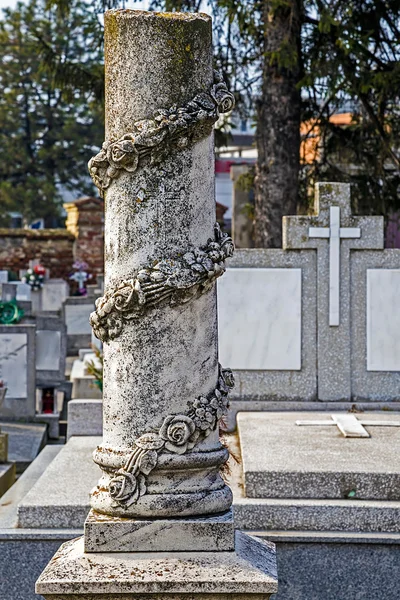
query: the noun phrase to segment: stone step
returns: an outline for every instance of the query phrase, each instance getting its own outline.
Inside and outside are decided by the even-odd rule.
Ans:
[[[236,528],[251,531],[257,530],[312,531],[360,532],[369,533],[400,533],[400,502],[394,501],[338,500],[293,499],[257,499],[237,497],[234,500],[234,520]]]

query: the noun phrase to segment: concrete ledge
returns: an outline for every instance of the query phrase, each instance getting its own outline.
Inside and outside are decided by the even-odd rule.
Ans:
[[[51,463],[40,478],[20,503],[18,509],[18,528],[53,528],[57,529],[68,528],[81,528],[89,511],[89,494],[99,478],[100,474],[99,469],[92,459],[92,451],[100,443],[100,439],[95,437],[72,437]]]
[[[17,508],[19,503],[33,486],[61,449],[62,445],[50,445],[45,447],[34,461],[24,472],[19,478],[17,482],[12,486],[0,500],[0,531],[5,528],[11,528],[16,526],[17,516]]]
[[[400,533],[400,502],[388,501],[323,500],[287,499],[260,499],[234,498],[235,527],[246,530],[256,530],[317,531],[321,532],[327,531],[376,533],[380,532],[393,533]]]

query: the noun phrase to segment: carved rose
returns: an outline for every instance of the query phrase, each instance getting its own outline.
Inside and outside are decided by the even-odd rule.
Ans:
[[[160,429],[159,436],[166,441],[165,448],[171,452],[179,454],[184,454],[193,442],[192,437],[195,432],[196,427],[194,422],[190,417],[183,415],[173,415],[166,417]]]
[[[139,158],[139,154],[134,144],[135,140],[133,134],[128,133],[119,140],[110,144],[107,149],[107,158],[112,169],[124,169],[129,172],[133,172],[137,169]]]
[[[229,389],[234,387],[235,383],[234,375],[231,369],[221,369],[221,376],[224,382]]]
[[[96,312],[92,313],[90,321],[95,335],[104,342],[114,339],[119,335],[125,322],[140,317],[148,308],[169,302],[171,306],[187,302],[212,288],[216,279],[225,272],[224,259],[233,253],[233,242],[227,234],[221,232],[220,228],[216,224],[214,241],[210,238],[205,246],[187,252],[181,256],[161,260],[148,267],[140,269],[134,278],[123,281],[113,290],[108,290],[104,296],[96,301]]]
[[[137,121],[133,124],[132,131],[118,140],[104,143],[101,152],[89,162],[89,171],[96,185],[103,191],[108,188],[112,179],[118,177],[122,170],[133,172],[137,169],[142,159],[150,156],[150,164],[156,164],[170,154],[172,144],[179,149],[185,148],[191,143],[203,138],[211,132],[212,125],[218,118],[219,113],[223,113],[232,110],[234,103],[234,97],[228,90],[221,75],[214,73],[214,83],[211,87],[209,93],[201,92],[183,106],[174,105],[167,109],[157,109],[151,118]]]
[[[218,72],[214,70],[214,79],[215,83],[211,89],[210,94],[216,103],[218,107],[218,111],[221,113],[225,113],[230,111],[234,108],[235,104],[234,96],[228,89],[223,79],[222,75]]]
[[[123,504],[127,506],[137,502],[140,496],[146,493],[146,485],[144,476],[140,474],[136,476],[132,473],[127,472],[123,469],[119,469],[109,483],[109,491],[111,498],[119,504]]]

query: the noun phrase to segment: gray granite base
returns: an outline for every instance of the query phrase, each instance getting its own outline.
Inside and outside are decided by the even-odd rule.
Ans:
[[[375,542],[366,541],[362,544],[355,535],[340,539],[337,535],[333,540],[323,534],[308,539],[299,534],[293,542],[283,533],[265,532],[266,538],[273,540],[276,545],[278,571],[279,575],[279,589],[277,594],[272,596],[272,600],[370,600],[374,599],[397,600],[400,596],[400,539],[393,540],[381,538]]]
[[[121,518],[103,515],[91,510],[85,522],[85,552],[184,552],[182,551],[197,552],[234,551],[234,526],[232,509],[222,515],[195,518],[139,520]]]

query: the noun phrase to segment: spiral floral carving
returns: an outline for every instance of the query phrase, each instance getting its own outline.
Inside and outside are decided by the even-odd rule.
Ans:
[[[233,255],[234,248],[232,238],[221,231],[219,225],[215,224],[215,240],[209,239],[205,247],[187,252],[183,256],[176,259],[164,259],[151,266],[140,270],[134,278],[124,281],[115,289],[107,293],[96,301],[96,310],[90,315],[90,322],[95,336],[103,342],[107,342],[114,339],[121,333],[124,323],[140,317],[148,309],[163,303],[174,305],[185,303],[198,296],[210,289],[217,278],[225,272],[225,259]]]
[[[207,437],[218,425],[221,418],[227,413],[229,405],[228,394],[234,386],[234,377],[231,369],[223,369],[219,364],[219,374],[217,386],[207,397],[200,397],[188,403],[188,410],[186,414],[168,415],[163,421],[157,432],[145,433],[135,441],[133,449],[124,466],[115,472],[109,484],[109,493],[115,505],[125,507],[135,504],[147,491],[146,478],[157,465],[160,453],[184,454],[194,448],[196,444]]]
[[[190,101],[182,107],[175,105],[167,109],[158,109],[152,118],[137,121],[132,125],[132,130],[117,140],[105,141],[100,152],[88,162],[89,172],[102,196],[114,178],[124,171],[133,173],[146,158],[152,164],[156,164],[162,161],[171,151],[174,147],[182,149],[210,134],[213,125],[218,119],[220,114],[231,111],[235,103],[233,94],[228,90],[221,74],[214,72],[214,81],[209,93],[202,92],[198,94]]]

